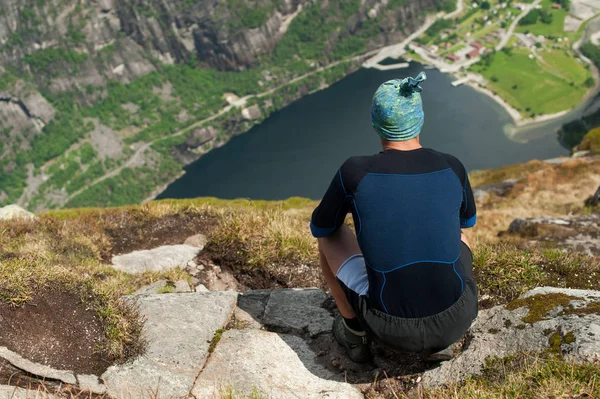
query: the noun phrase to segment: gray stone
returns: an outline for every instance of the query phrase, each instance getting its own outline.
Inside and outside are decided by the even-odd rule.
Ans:
[[[174,283],[174,292],[177,293],[181,293],[192,292],[192,290],[189,284],[186,280],[180,280]]]
[[[476,200],[484,200],[492,194],[494,195],[503,197],[509,193],[518,181],[517,179],[509,179],[501,182],[492,184],[479,186],[473,189],[473,193]]]
[[[548,313],[547,317],[532,323],[524,323],[523,318],[527,316],[529,311],[526,306],[511,311],[502,306],[498,306],[481,312],[471,328],[472,339],[466,349],[452,360],[444,363],[438,368],[427,371],[423,377],[423,385],[428,388],[434,388],[447,383],[459,380],[482,371],[486,358],[504,357],[526,351],[543,351],[549,347],[549,337],[557,332],[563,336],[571,331],[575,338],[575,342],[563,342],[560,349],[563,355],[570,360],[584,362],[600,358],[600,314],[568,314],[559,306]],[[578,298],[571,301],[571,307],[580,308],[600,301],[600,291],[575,290],[544,287],[529,291],[522,297],[559,293]]]
[[[51,379],[58,380],[71,385],[76,385],[77,381],[73,372],[72,371],[58,370],[46,365],[38,364],[24,358],[18,354],[11,351],[5,347],[0,347],[0,358],[5,360],[17,368],[25,371],[30,374],[37,376],[43,379]]]
[[[558,247],[583,252],[590,255],[600,255],[600,212],[595,212],[586,215],[555,217],[543,217],[524,219],[515,219],[509,226],[508,232],[512,234],[517,234],[523,237],[529,238],[533,241],[545,242],[549,242]]]
[[[59,397],[42,390],[29,390],[12,386],[0,385],[0,399],[54,399]]]
[[[198,284],[195,288],[195,292],[209,292],[209,291],[206,286],[205,286],[202,284]]]
[[[104,395],[106,392],[106,386],[100,382],[99,377],[95,375],[77,375],[78,386],[81,390],[90,392],[94,394],[100,395]]]
[[[0,220],[10,220],[18,218],[27,219],[32,219],[36,216],[22,208],[17,205],[9,205],[4,207],[0,208]]]
[[[127,298],[138,303],[142,314],[146,319],[143,333],[149,344],[146,353],[128,364],[110,367],[102,377],[109,395],[113,397],[138,399],[151,396],[165,398],[186,396],[190,391],[196,378],[204,366],[207,358],[209,345],[216,331],[228,323],[233,313],[237,298],[237,293],[225,292],[210,292],[206,293],[170,294],[131,297]]]
[[[165,280],[160,280],[156,282],[149,285],[144,286],[134,293],[134,295],[148,295],[157,294],[164,290],[167,286],[169,281]]]
[[[231,330],[224,333],[222,338],[192,390],[192,394],[197,398],[209,398],[220,397],[222,390],[231,388],[240,398],[249,395],[255,390],[266,397],[273,399],[299,397],[306,399],[328,398],[351,399],[364,397],[354,386],[343,382],[343,376],[328,370],[315,361],[316,356],[304,340],[298,337],[257,330]]]
[[[197,247],[201,249],[203,249],[206,245],[208,241],[207,237],[205,235],[201,234],[197,234],[195,235],[187,238],[184,243],[186,245]]]
[[[131,274],[140,274],[149,271],[163,271],[173,269],[178,267],[185,268],[190,260],[195,259],[201,249],[197,247],[186,245],[173,245],[171,246],[163,246],[149,250],[137,251],[128,254],[115,256],[112,259],[113,268],[120,271]]]
[[[328,311],[321,306],[328,297],[325,292],[319,289],[282,289],[272,291],[265,309],[263,318],[263,323],[267,326],[286,332],[300,333],[307,332],[312,336],[331,331],[333,318],[329,311]]]
[[[238,307],[234,312],[234,316],[236,323],[236,328],[241,329],[262,329],[263,327],[262,323],[256,318],[246,311]]]

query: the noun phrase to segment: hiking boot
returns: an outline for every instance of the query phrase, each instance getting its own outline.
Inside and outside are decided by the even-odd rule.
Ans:
[[[370,348],[370,342],[366,333],[367,332],[358,332],[351,329],[347,326],[342,316],[338,315],[334,321],[332,330],[336,341],[345,348],[348,357],[353,361],[357,363],[363,363],[369,361],[371,357]]]

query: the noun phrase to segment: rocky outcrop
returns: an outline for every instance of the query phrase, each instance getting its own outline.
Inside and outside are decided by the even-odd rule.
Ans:
[[[517,179],[510,179],[497,183],[491,184],[478,186],[473,189],[473,193],[476,200],[483,200],[489,197],[491,194],[502,197],[506,196],[513,188],[518,181]]]
[[[590,214],[577,216],[528,218],[529,219],[516,219],[510,224],[508,232],[513,234],[517,234],[524,238],[533,241],[545,243],[550,243],[554,246],[570,249],[586,253],[592,255],[600,255],[600,212],[595,212]]]
[[[158,397],[184,397],[190,392],[211,351],[211,344],[217,331],[228,323],[235,307],[237,294],[226,292],[172,294],[141,296],[132,299],[139,305],[141,313],[146,319],[144,330],[145,337],[148,341],[148,347],[144,355],[130,363],[120,366],[111,366],[101,378],[106,385],[108,394],[116,398],[127,397],[132,399],[143,398],[154,395]]]
[[[8,220],[20,218],[27,219],[31,219],[35,217],[33,214],[16,205],[10,205],[0,209],[0,220]]]
[[[140,274],[149,271],[161,271],[173,269],[178,267],[183,268],[187,267],[188,263],[192,262],[202,249],[201,247],[186,245],[171,245],[158,247],[151,250],[136,251],[129,254],[114,256],[112,260],[113,268],[120,271],[131,274]]]
[[[481,372],[487,359],[499,358],[524,352],[533,352],[546,351],[563,355],[569,359],[577,361],[592,361],[600,358],[600,291],[573,290],[546,287],[532,290],[506,306],[498,306],[481,312],[471,328],[466,349],[452,360],[444,363],[439,367],[426,372],[423,377],[423,384],[429,388],[437,387]]]

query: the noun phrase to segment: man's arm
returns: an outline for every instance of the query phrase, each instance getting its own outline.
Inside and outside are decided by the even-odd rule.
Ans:
[[[344,223],[345,217],[349,210],[349,204],[352,198],[347,192],[344,183],[341,168],[334,177],[320,204],[313,212],[310,224],[311,231],[314,237],[319,238],[323,238],[329,236],[339,229],[340,226]]]
[[[465,170],[464,174],[463,193],[463,202],[461,208],[460,218],[460,222],[461,228],[470,228],[474,226],[476,222],[476,206],[473,193],[466,170]]]

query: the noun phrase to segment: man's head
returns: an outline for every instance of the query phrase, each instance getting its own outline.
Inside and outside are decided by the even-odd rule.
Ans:
[[[419,94],[422,90],[419,84],[426,79],[426,73],[422,72],[415,78],[396,79],[385,82],[381,85],[376,92],[373,98],[371,109],[371,113],[372,125],[383,141],[405,141],[413,139],[419,135],[424,122],[424,113],[422,107],[422,100]]]

